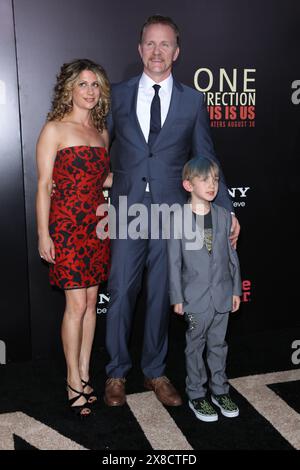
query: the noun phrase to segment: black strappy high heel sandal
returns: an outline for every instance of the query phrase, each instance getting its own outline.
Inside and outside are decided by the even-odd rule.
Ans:
[[[88,405],[88,400],[85,404],[81,405],[74,405],[75,402],[81,397],[87,398],[86,397],[84,393],[85,392],[80,392],[71,387],[67,382],[67,389],[69,389],[74,392],[78,395],[70,399],[68,399],[68,403],[72,412],[76,414],[76,416],[80,417],[81,418],[85,418],[91,415],[91,410]],[[84,410],[89,410],[88,412],[84,412]]]
[[[87,400],[88,404],[91,405],[95,403],[98,399],[96,394],[95,393],[94,388],[90,382],[85,380],[81,379],[81,381],[83,385],[83,391],[86,387],[88,386],[93,389],[91,392],[87,393],[83,392],[83,394]]]

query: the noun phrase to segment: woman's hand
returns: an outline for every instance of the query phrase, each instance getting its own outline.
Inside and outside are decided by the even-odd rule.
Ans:
[[[55,264],[55,249],[53,241],[49,235],[44,235],[46,236],[39,237],[38,249],[41,258],[49,263]]]

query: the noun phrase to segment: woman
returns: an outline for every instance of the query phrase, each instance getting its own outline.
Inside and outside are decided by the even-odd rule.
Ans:
[[[103,187],[111,187],[112,175],[109,171],[108,140],[105,119],[109,109],[110,97],[110,87],[104,68],[84,58],[63,65],[57,79],[52,109],[37,142],[38,189],[37,194],[38,247],[41,258],[49,263],[50,283],[63,289],[65,293],[66,305],[61,329],[63,346],[67,367],[67,386],[70,408],[82,417],[91,414],[90,406],[97,398],[89,381],[89,366],[96,321],[96,307],[98,287],[101,282],[107,280],[109,268],[109,238],[99,240],[96,235],[96,226],[99,221],[96,216],[97,206],[104,202]],[[56,186],[51,198],[53,181]]]

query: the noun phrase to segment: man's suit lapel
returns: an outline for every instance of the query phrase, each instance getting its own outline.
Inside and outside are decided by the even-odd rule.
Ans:
[[[128,116],[132,123],[137,135],[138,139],[143,145],[149,147],[146,141],[138,120],[136,111],[137,107],[137,101],[138,91],[140,76],[138,76],[128,81],[127,85],[128,89],[126,90],[127,94],[128,104]]]

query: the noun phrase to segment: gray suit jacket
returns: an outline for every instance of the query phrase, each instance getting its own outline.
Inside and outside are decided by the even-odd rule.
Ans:
[[[186,200],[186,194],[182,187],[181,176],[183,165],[191,158],[197,156],[207,157],[219,163],[215,154],[210,134],[210,126],[203,94],[174,80],[169,111],[163,126],[151,149],[146,141],[137,118],[136,109],[138,90],[140,75],[127,81],[112,86],[111,111],[108,117],[108,128],[112,144],[111,161],[113,175],[113,184],[110,194],[112,204],[118,208],[118,197],[123,195],[128,197],[128,205],[143,202],[147,181],[150,186],[152,201],[157,204],[164,203],[170,204],[179,203],[183,204]],[[232,211],[232,204],[222,172],[221,179],[216,203]]]
[[[211,204],[211,208],[213,231],[212,251],[210,255],[204,244],[201,249],[190,250],[188,245],[191,241],[186,234],[186,230],[182,229],[185,218],[179,210],[171,215],[171,237],[168,241],[169,288],[171,304],[183,303],[185,312],[198,313],[206,311],[212,298],[215,309],[221,314],[232,310],[232,295],[241,295],[241,280],[239,262],[236,251],[232,248],[229,239],[231,223],[231,215],[229,211],[215,204]],[[193,230],[196,231],[196,223],[189,205],[185,205],[186,213],[193,222]],[[203,242],[203,233],[197,230],[198,237],[202,237],[199,242]],[[179,235],[180,239],[176,239]]]

